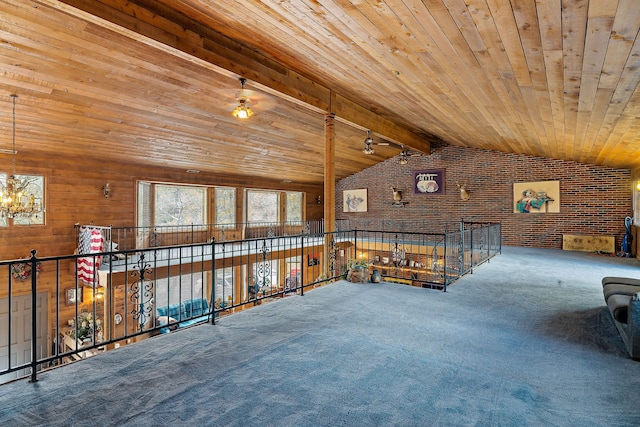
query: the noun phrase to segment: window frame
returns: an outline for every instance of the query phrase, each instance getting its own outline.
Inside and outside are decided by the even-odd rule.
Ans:
[[[24,218],[0,218],[0,228],[20,227],[45,226],[46,224],[46,176],[41,174],[22,174],[16,173],[0,172],[0,185],[5,186],[8,178],[13,175],[17,178],[34,178],[41,181],[41,185],[38,191],[34,192],[36,199],[40,199],[41,211],[34,216],[42,218],[38,221],[32,222],[32,217]],[[26,187],[29,188],[29,187],[31,183]]]

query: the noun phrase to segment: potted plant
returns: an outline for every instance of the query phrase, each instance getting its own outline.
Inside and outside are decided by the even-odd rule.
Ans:
[[[358,283],[365,283],[369,281],[369,270],[370,262],[366,260],[362,259],[349,259],[348,262],[349,270],[347,274],[347,280],[351,282]]]

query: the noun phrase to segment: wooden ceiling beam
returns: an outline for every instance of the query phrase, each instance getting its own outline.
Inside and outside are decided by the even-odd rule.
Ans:
[[[183,15],[178,15],[153,1],[141,0],[37,0],[41,3],[92,22],[101,27],[108,23],[108,28],[133,39],[209,68],[218,73],[228,76],[241,76],[247,79],[258,89],[322,113],[334,113],[337,120],[365,129],[391,142],[428,154],[430,153],[430,143],[437,139],[429,135],[419,134],[384,117],[314,81],[231,39],[222,35]]]

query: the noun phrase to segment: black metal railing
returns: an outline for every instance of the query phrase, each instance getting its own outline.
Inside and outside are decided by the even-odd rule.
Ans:
[[[305,290],[346,277],[350,265],[356,260],[365,260],[370,274],[375,269],[387,280],[446,291],[450,283],[500,252],[500,224],[460,222],[457,229],[441,233],[406,232],[368,229],[345,230],[328,233],[313,233],[138,249],[116,250],[88,254],[38,258],[35,249],[29,259],[0,261],[0,283],[8,289],[0,297],[0,340],[0,382],[27,376],[36,382],[38,371],[91,356],[147,337],[204,322],[215,324],[216,318],[291,295],[303,295]],[[18,342],[26,336],[26,343]],[[30,352],[23,352],[28,344]]]
[[[218,242],[270,237],[293,236],[303,234],[315,235],[322,234],[324,230],[324,224],[322,220],[308,220],[306,221],[255,222],[249,222],[218,224],[198,224],[154,226],[120,227],[114,226],[80,225],[76,227],[78,239],[82,230],[97,230],[101,232],[105,251],[129,250],[203,243],[214,241]]]

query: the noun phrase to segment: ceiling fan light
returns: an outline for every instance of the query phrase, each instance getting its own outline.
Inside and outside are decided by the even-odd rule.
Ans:
[[[371,155],[375,153],[374,149],[368,144],[366,144],[362,151],[364,154]]]
[[[237,118],[240,119],[246,119],[250,117],[254,114],[251,108],[247,106],[246,101],[247,100],[241,99],[239,105],[233,110],[232,115]]]

